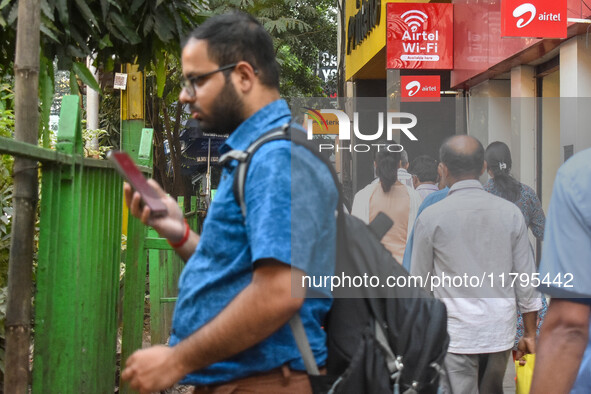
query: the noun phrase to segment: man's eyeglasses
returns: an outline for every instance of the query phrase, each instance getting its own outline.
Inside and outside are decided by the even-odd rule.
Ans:
[[[215,73],[232,69],[236,67],[237,63],[227,65],[223,66],[215,70],[202,74],[185,78],[183,81],[183,88],[190,97],[195,97],[196,93],[196,86],[200,85],[209,77]]]

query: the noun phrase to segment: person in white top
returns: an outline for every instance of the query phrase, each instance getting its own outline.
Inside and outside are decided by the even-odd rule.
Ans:
[[[504,375],[516,332],[516,307],[522,312],[525,329],[524,337],[519,341],[517,357],[521,358],[523,353],[535,353],[536,317],[541,305],[539,296],[530,280],[536,270],[523,215],[515,204],[486,192],[478,180],[484,169],[484,149],[478,140],[470,136],[462,135],[452,137],[443,143],[440,152],[442,174],[451,190],[446,198],[424,210],[415,222],[410,275],[433,279],[422,285],[446,304],[448,316],[449,350],[444,362],[454,394],[502,394]],[[522,277],[525,281],[512,281],[513,276]],[[440,279],[440,286],[429,287]],[[453,279],[446,283],[444,277]]]
[[[392,152],[382,151],[377,154],[374,164],[378,178],[355,195],[351,214],[361,219],[366,223],[370,223],[380,212],[384,213],[395,223],[392,227],[384,236],[381,241],[397,261],[401,264],[408,237],[411,232],[421,200],[420,195],[411,187],[400,182],[398,178],[397,171],[401,164],[401,152]]]
[[[401,162],[399,167],[397,171],[397,177],[398,181],[407,186],[414,188],[411,174],[407,170],[409,167],[409,162],[408,153],[404,149],[401,153]]]

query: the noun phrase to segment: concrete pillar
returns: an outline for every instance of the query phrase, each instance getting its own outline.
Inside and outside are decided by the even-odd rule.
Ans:
[[[497,141],[502,141],[508,144],[511,144],[511,123],[510,119],[511,109],[510,93],[511,94],[509,81],[503,80],[488,80],[471,88],[468,105],[468,134],[473,136],[479,139],[485,148],[490,142]]]
[[[569,40],[560,47],[560,94],[561,98],[560,109],[560,127],[561,163],[565,158],[565,153],[572,148],[572,152],[576,153],[585,149],[591,147],[591,133],[588,128],[591,123],[591,82],[591,49],[586,46],[585,35],[580,35]]]
[[[531,66],[522,65],[513,68],[511,71],[511,142],[510,147],[512,154],[513,167],[512,172],[515,177],[523,183],[535,189],[536,185],[536,91],[535,69]]]

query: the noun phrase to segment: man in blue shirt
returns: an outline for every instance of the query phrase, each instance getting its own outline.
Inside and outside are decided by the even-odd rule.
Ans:
[[[589,340],[590,335],[591,299],[591,197],[591,149],[587,149],[570,158],[558,171],[554,185],[547,218],[539,277],[542,283],[540,290],[552,296],[537,348],[536,362],[532,385],[531,393],[563,393],[582,394],[591,392],[591,344]]]
[[[421,213],[428,207],[444,199],[448,195],[449,191],[449,187],[446,187],[425,197],[418,210],[416,218],[415,223]],[[412,257],[412,249],[414,241],[414,224],[405,249],[403,260],[403,266],[406,270],[410,272],[411,261]]]
[[[157,230],[187,262],[179,281],[179,294],[174,315],[170,347],[159,346],[137,351],[129,358],[122,376],[133,388],[147,393],[164,389],[179,381],[196,386],[195,393],[241,390],[259,392],[265,387],[268,392],[311,392],[310,386],[301,357],[287,322],[296,313],[300,314],[317,364],[322,367],[326,362],[325,335],[321,325],[331,304],[330,298],[304,300],[306,291],[301,284],[304,273],[331,275],[335,262],[337,192],[329,170],[309,151],[288,141],[274,141],[264,145],[252,158],[245,184],[246,218],[242,213],[233,192],[233,183],[237,162],[231,162],[225,166],[215,199],[210,207],[200,236],[189,230],[174,200],[166,195],[156,183],[151,183],[160,193],[169,210],[168,216],[160,218],[150,217],[149,207],[140,208],[140,196],[125,185],[126,198],[132,213]],[[210,18],[190,35],[183,48],[181,61],[186,82],[179,99],[190,106],[192,115],[206,131],[232,134],[219,151],[244,150],[263,134],[290,121],[290,111],[278,93],[279,77],[271,38],[255,19],[245,14],[233,13]]]

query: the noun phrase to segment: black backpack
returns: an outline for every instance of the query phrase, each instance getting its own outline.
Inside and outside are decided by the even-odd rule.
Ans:
[[[434,394],[438,391],[440,377],[444,375],[443,362],[449,343],[447,331],[447,315],[445,305],[420,288],[416,287],[390,287],[371,289],[360,287],[351,299],[351,293],[346,294],[350,298],[340,298],[345,294],[337,290],[333,292],[334,300],[326,321],[328,357],[326,375],[320,375],[299,315],[295,315],[290,321],[290,325],[311,381],[314,393],[377,393],[425,393]],[[251,159],[256,151],[265,143],[276,140],[289,140],[298,145],[306,147],[330,169],[339,193],[339,201],[337,205],[337,258],[335,274],[360,275],[370,273],[385,281],[387,277],[408,277],[408,273],[379,241],[394,223],[384,214],[379,214],[373,222],[367,225],[359,219],[343,212],[343,194],[335,171],[328,159],[319,153],[316,146],[306,139],[306,133],[298,131],[292,132],[292,126],[288,124],[265,133],[244,151],[229,151],[220,158],[221,163],[230,159],[239,160],[232,189],[245,217],[244,184]]]

